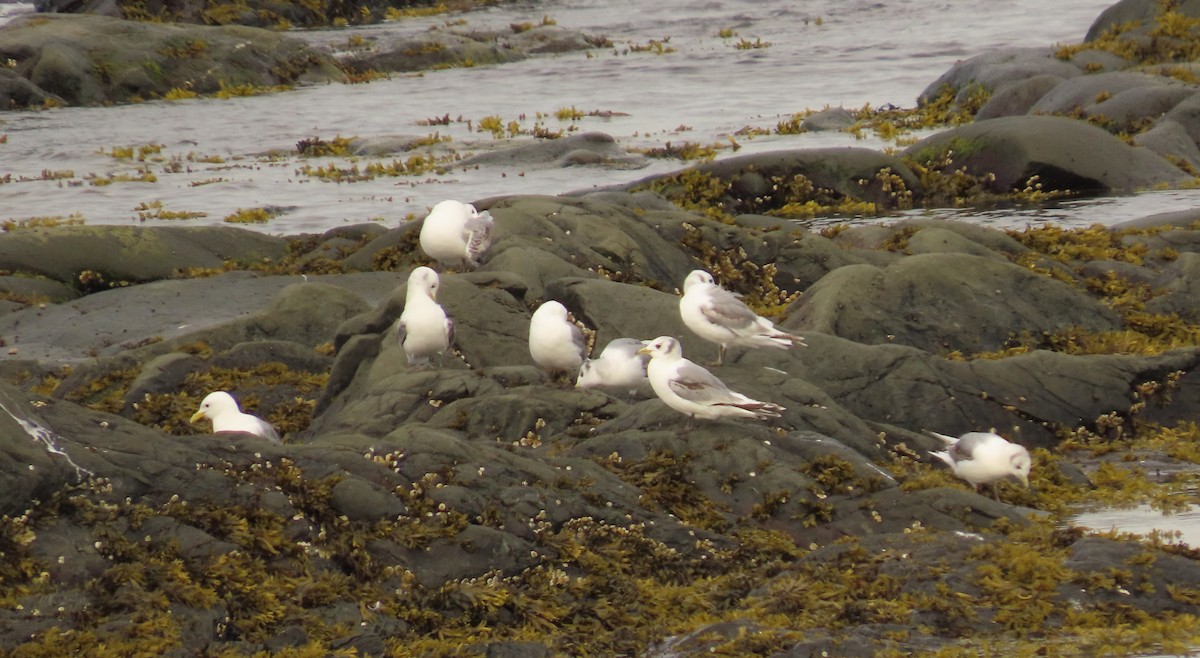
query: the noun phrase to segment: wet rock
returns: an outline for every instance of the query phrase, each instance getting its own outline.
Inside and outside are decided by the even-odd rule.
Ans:
[[[975,114],[975,120],[984,120],[994,118],[1027,114],[1043,97],[1065,79],[1060,76],[1043,74],[1015,80],[999,85],[994,92]]]
[[[623,168],[639,168],[647,165],[645,157],[631,154],[620,147],[610,135],[597,132],[587,132],[569,136],[506,148],[465,158],[455,166],[467,167],[480,165],[514,167],[591,165],[595,164]]]
[[[1146,119],[1155,119],[1197,92],[1198,87],[1160,76],[1133,72],[1113,72],[1080,76],[1064,81],[1042,96],[1029,110],[1029,114],[1054,114],[1074,117],[1077,113],[1103,121],[1111,131],[1127,130]]]
[[[958,62],[939,78],[927,86],[918,99],[919,104],[931,103],[948,89],[955,93],[957,102],[961,103],[972,94],[981,91],[991,94],[1004,85],[1046,75],[1066,79],[1081,75],[1082,71],[1076,65],[1060,60],[1048,48],[1009,48],[975,56]]]
[[[976,352],[1000,349],[1013,334],[1036,333],[1075,326],[1101,331],[1117,327],[1117,316],[1076,288],[1032,273],[1003,259],[957,253],[928,253],[909,256],[884,269],[866,265],[845,266],[820,279],[789,312],[788,329],[812,330],[844,337],[862,343],[893,343],[910,345],[939,354],[953,351]],[[846,298],[855,300],[854,304],[845,304]]]
[[[42,89],[15,71],[5,68],[0,70],[0,110],[15,110],[27,108],[39,107],[63,103],[63,99]]]
[[[849,148],[823,148],[783,151],[732,157],[697,165],[678,173],[646,178],[623,187],[626,191],[666,185],[662,192],[669,198],[676,195],[686,198],[690,195],[677,180],[680,174],[694,171],[718,178],[730,186],[718,203],[729,214],[761,214],[781,207],[790,201],[786,187],[798,178],[806,179],[816,189],[824,190],[833,197],[867,200],[889,208],[895,201],[879,182],[879,174],[884,170],[900,178],[908,190],[920,190],[921,185],[909,167],[899,158],[869,149]]]
[[[1121,0],[1103,11],[1092,24],[1084,37],[1084,41],[1093,41],[1105,32],[1118,25],[1136,22],[1140,23],[1140,29],[1145,30],[1154,23],[1154,19],[1164,11],[1163,6],[1153,0]],[[1186,0],[1171,7],[1171,11],[1186,16],[1195,17],[1200,15],[1200,5],[1193,0]]]
[[[1033,179],[1047,190],[1070,190],[1077,193],[1097,193],[1123,190],[1127,191],[1180,183],[1187,176],[1182,171],[1151,151],[1129,146],[1102,129],[1083,122],[1057,117],[1031,115],[987,120],[944,131],[921,141],[905,150],[905,154],[918,160],[929,160],[941,153],[954,150],[953,163],[946,169],[965,167],[967,172],[977,176],[995,175],[989,187],[998,193],[1024,189]]]
[[[826,109],[815,113],[805,118],[801,124],[803,129],[814,132],[827,131],[842,131],[854,125],[856,119],[852,113],[844,108],[839,107]]]
[[[0,28],[0,56],[16,61],[15,71],[37,89],[26,100],[53,95],[71,105],[91,105],[160,98],[175,88],[206,95],[218,92],[225,86],[265,87],[346,80],[329,56],[309,48],[304,42],[278,32],[243,26],[212,27],[128,21],[96,15],[41,14],[20,16]]]
[[[1200,149],[1192,139],[1186,128],[1174,120],[1164,118],[1156,123],[1152,128],[1136,135],[1133,140],[1134,145],[1147,148],[1165,158],[1176,160],[1186,163],[1190,166],[1200,168]]]
[[[185,269],[219,269],[227,261],[247,265],[281,258],[286,250],[286,240],[232,227],[163,227],[159,228],[100,226],[64,226],[60,227],[28,229],[0,234],[0,268],[42,276],[91,292],[124,282],[137,283],[168,278]]]
[[[64,302],[78,297],[78,292],[65,284],[42,277],[5,275],[0,277],[0,295],[4,295],[14,301],[20,302],[22,306],[27,305],[50,302]]]
[[[1064,563],[1065,567],[1096,577],[1096,586],[1089,588],[1064,586],[1064,597],[1070,600],[1085,597],[1112,605],[1130,605],[1152,613],[1192,610],[1192,604],[1171,592],[1195,590],[1200,584],[1200,568],[1195,561],[1179,555],[1173,555],[1135,543],[1117,541],[1100,537],[1084,537],[1072,545],[1070,558]],[[1118,581],[1114,580],[1106,581],[1103,577],[1115,574],[1129,573],[1129,566],[1139,561],[1147,561],[1152,565]]]

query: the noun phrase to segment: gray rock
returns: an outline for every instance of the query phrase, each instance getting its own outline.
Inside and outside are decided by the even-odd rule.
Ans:
[[[1077,289],[1039,275],[1001,259],[957,253],[928,253],[907,257],[884,269],[862,264],[840,268],[813,285],[788,313],[787,328],[803,331],[818,331],[869,344],[894,343],[914,346],[934,353],[987,351],[1001,349],[1010,337],[1026,332],[1033,334],[1076,326],[1097,330],[1116,329],[1118,319],[1112,312]]]
[[[1136,135],[1133,139],[1135,145],[1147,148],[1165,158],[1182,162],[1196,169],[1200,169],[1200,149],[1184,127],[1174,120],[1163,118],[1150,129]]]
[[[4,275],[0,277],[0,294],[5,294],[26,304],[53,302],[64,302],[75,298],[79,295],[75,290],[60,282],[40,277]]]
[[[203,94],[219,92],[221,85],[251,85],[257,87],[346,80],[329,56],[308,47],[304,42],[275,31],[239,26],[214,27],[128,21],[97,15],[42,14],[17,17],[0,29],[0,57],[16,60],[15,71],[37,88],[25,99],[40,102],[38,93],[59,98],[72,105],[95,105],[161,97],[176,88]],[[205,47],[186,49],[187,43],[201,43]]]
[[[895,201],[879,181],[879,174],[885,170],[902,179],[907,189],[919,192],[921,188],[918,178],[900,158],[869,149],[851,148],[821,148],[781,151],[732,157],[697,165],[686,170],[713,176],[728,184],[729,188],[720,202],[724,211],[733,215],[746,214],[761,214],[776,210],[793,201],[808,201],[790,196],[789,185],[798,177],[806,178],[813,187],[834,198],[846,197],[875,202],[884,207],[895,206]],[[663,193],[669,198],[676,194],[686,198],[691,192],[670,181],[683,171],[663,176],[652,176],[622,187],[632,191],[648,188],[659,183],[669,183]]]
[[[585,132],[555,139],[542,140],[483,153],[463,159],[454,166],[470,167],[478,165],[513,167],[596,165],[625,169],[640,168],[649,164],[645,157],[632,154],[621,148],[610,135],[597,132]]]
[[[1163,121],[1172,121],[1182,126],[1195,143],[1200,144],[1200,93],[1181,101],[1163,116]]]
[[[1065,79],[1081,75],[1081,70],[1073,64],[1058,59],[1050,48],[1009,48],[975,56],[958,62],[945,73],[924,89],[918,98],[918,103],[924,105],[938,98],[949,87],[960,99],[977,89],[989,94],[993,93],[1003,85],[1014,82],[1047,75]]]
[[[12,110],[44,106],[48,104],[63,103],[63,99],[41,88],[12,69],[2,68],[0,72],[0,110]]]
[[[920,161],[934,159],[949,151],[954,151],[952,168],[965,167],[969,173],[980,176],[991,174],[995,177],[990,187],[997,192],[1024,189],[1035,176],[1045,190],[1070,190],[1077,193],[1144,189],[1157,185],[1175,185],[1187,178],[1184,172],[1149,150],[1130,146],[1102,129],[1080,121],[1051,116],[1019,116],[982,121],[941,132],[923,140],[905,150],[904,154]]]
[[[840,131],[851,127],[856,121],[854,115],[849,111],[841,107],[829,108],[815,113],[805,118],[801,124],[803,129],[814,132],[827,131]]]
[[[0,234],[0,268],[43,276],[90,292],[122,283],[137,283],[168,278],[185,269],[220,269],[227,260],[245,265],[282,258],[287,248],[285,239],[233,227],[169,227],[64,226],[48,228],[35,228]]]
[[[1132,22],[1136,22],[1143,26],[1153,25],[1154,20],[1162,11],[1162,5],[1154,0],[1121,0],[1103,11],[1092,24],[1084,37],[1084,41],[1093,41],[1106,31],[1120,25]],[[1184,0],[1171,6],[1171,11],[1180,13],[1185,16],[1195,17],[1200,16],[1200,3],[1195,0]]]
[[[1048,93],[1065,79],[1059,75],[1036,75],[1029,77],[1011,81],[998,86],[994,92],[975,114],[975,120],[983,120],[1007,116],[1023,115],[1027,113]]]

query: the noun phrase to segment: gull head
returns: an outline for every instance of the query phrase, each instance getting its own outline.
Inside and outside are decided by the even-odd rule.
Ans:
[[[682,358],[682,349],[678,340],[669,336],[661,336],[648,342],[648,344],[637,352],[639,354],[648,354],[652,359],[665,357],[675,359]]]
[[[228,393],[223,391],[215,391],[207,395],[200,404],[199,409],[190,417],[190,422],[194,423],[204,418],[213,419],[231,412],[236,413],[240,412],[238,404],[234,398]]]
[[[420,290],[426,293],[430,299],[436,300],[438,290],[440,283],[439,275],[432,269],[426,266],[421,266],[414,269],[410,274],[408,280],[409,291]]]
[[[545,318],[555,320],[568,321],[568,312],[564,305],[559,302],[551,300],[540,305],[534,314],[540,318]]]
[[[1031,457],[1027,449],[1020,445],[1012,444],[1012,451],[1009,458],[1010,470],[1010,474],[1019,481],[1024,487],[1028,488],[1029,484],[1028,480],[1032,462]]]
[[[688,274],[684,281],[683,288],[685,294],[688,289],[698,285],[716,285],[714,279],[710,273],[702,270],[694,270]]]

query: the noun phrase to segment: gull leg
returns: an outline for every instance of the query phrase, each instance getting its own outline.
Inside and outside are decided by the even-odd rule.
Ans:
[[[715,365],[722,365],[724,360],[726,349],[725,345],[721,344],[718,348],[718,357]]]

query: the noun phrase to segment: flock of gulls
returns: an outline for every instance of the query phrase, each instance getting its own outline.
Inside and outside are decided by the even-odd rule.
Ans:
[[[531,316],[528,336],[530,356],[538,366],[553,375],[575,375],[575,385],[628,391],[633,396],[646,382],[663,404],[692,418],[715,420],[725,418],[778,419],[786,408],[771,402],[757,400],[732,390],[707,369],[684,357],[679,340],[667,335],[648,340],[621,337],[610,342],[594,360],[587,357],[587,340],[562,303],[553,300],[542,303]],[[736,294],[722,288],[707,271],[695,270],[685,278],[679,305],[681,319],[692,333],[718,346],[717,366],[723,363],[729,348],[761,348],[786,349],[806,345],[801,337],[777,329],[771,321],[758,315]],[[445,200],[435,205],[425,219],[419,235],[420,249],[443,269],[475,268],[491,246],[494,221],[489,212],[455,200]],[[423,266],[415,268],[408,277],[405,306],[395,326],[396,336],[410,366],[423,367],[450,350],[454,342],[454,321],[436,300],[441,278],[433,268]],[[970,432],[958,438],[928,432],[946,443],[946,450],[929,453],[947,464],[955,475],[977,488],[995,483],[1010,476],[1027,486],[1031,460],[1028,450],[992,432]],[[211,419],[214,432],[246,432],[277,442],[281,439],[270,423],[241,411],[235,399],[225,391],[209,393],[190,420]]]

